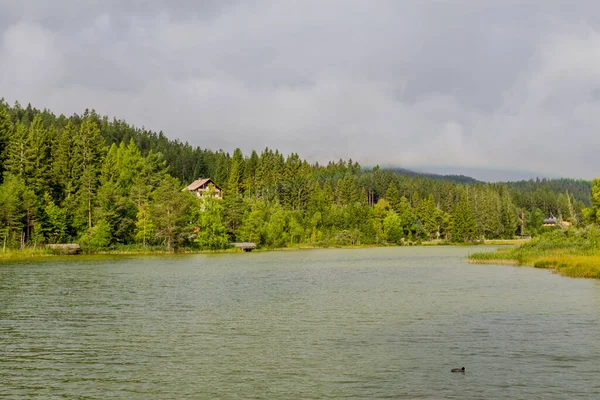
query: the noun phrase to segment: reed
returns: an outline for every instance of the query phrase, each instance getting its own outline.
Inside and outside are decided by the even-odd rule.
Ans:
[[[530,241],[509,249],[500,249],[494,252],[476,253],[468,255],[469,262],[476,263],[488,263],[526,265],[535,267],[552,269],[564,276],[600,279],[600,233],[596,227],[584,229],[561,229],[548,233]]]

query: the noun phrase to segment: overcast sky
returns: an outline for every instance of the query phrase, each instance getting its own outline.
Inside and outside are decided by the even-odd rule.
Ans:
[[[351,158],[365,165],[392,165],[458,173],[462,171],[526,171],[525,175],[561,176],[591,178],[600,175],[600,2],[595,0],[560,1],[546,0],[451,1],[353,0],[180,0],[121,1],[117,0],[0,0],[0,97],[65,114],[82,113],[86,107],[206,148],[249,151],[275,147],[286,154],[293,151],[314,162]]]

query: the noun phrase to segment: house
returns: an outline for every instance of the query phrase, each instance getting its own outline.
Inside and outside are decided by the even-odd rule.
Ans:
[[[543,226],[554,226],[558,225],[558,221],[555,217],[551,217],[543,220]]]
[[[188,190],[196,193],[196,195],[200,198],[206,197],[209,191],[214,191],[214,197],[218,199],[222,199],[222,189],[213,182],[211,178],[206,178],[202,179],[198,179],[193,182],[184,189],[182,190]]]
[[[543,220],[543,226],[547,227],[551,227],[555,226],[560,227],[567,227],[571,226],[571,222],[566,220],[564,220],[561,218],[558,219],[551,214],[553,213],[550,213],[550,217]]]

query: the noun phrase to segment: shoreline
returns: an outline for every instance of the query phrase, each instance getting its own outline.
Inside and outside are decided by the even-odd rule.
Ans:
[[[36,249],[12,250],[5,252],[0,252],[0,264],[12,261],[37,260],[41,260],[50,259],[58,257],[65,257],[77,259],[79,257],[108,256],[149,256],[153,255],[160,256],[190,255],[201,254],[221,254],[244,253],[242,249],[231,248],[219,250],[196,250],[192,249],[172,250],[124,249],[120,249],[93,251],[83,251],[79,254],[75,255],[67,255],[54,252],[45,248],[40,248]],[[451,246],[456,247],[490,245],[503,246],[509,246],[521,243],[522,239],[491,240],[480,243],[453,243],[437,241],[431,241],[399,245],[393,244],[336,245],[326,246],[310,245],[308,244],[289,247],[271,248],[258,248],[251,251],[253,252],[290,251],[325,249],[354,249],[373,248],[396,247],[422,247]]]
[[[600,255],[553,255],[548,256],[530,256],[519,260],[512,258],[484,259],[475,259],[469,258],[468,262],[472,264],[489,264],[502,265],[523,266],[531,268],[547,269],[564,277],[595,279],[600,279]]]

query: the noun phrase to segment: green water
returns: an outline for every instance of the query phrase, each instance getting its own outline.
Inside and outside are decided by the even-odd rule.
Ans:
[[[109,399],[256,398],[267,399],[373,398],[482,399],[600,399],[600,282],[593,280],[565,278],[534,268],[467,264],[463,256],[483,247],[409,247],[350,250],[321,250],[169,257],[72,258],[32,263],[0,264],[0,399]],[[452,374],[450,368],[466,366],[466,374]]]

